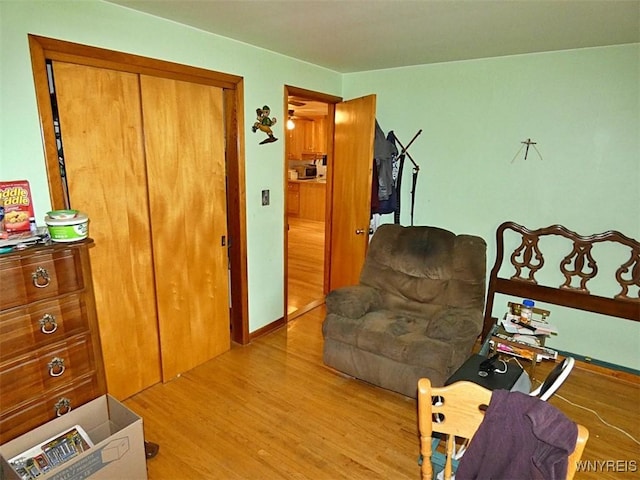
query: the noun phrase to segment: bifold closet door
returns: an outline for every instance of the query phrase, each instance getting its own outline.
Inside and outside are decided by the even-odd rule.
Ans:
[[[71,206],[87,213],[90,218],[89,233],[96,245],[90,250],[95,292],[108,391],[117,398],[125,398],[161,381],[157,318],[154,285],[142,122],[140,103],[139,75],[134,74],[54,61],[53,68]]]
[[[153,251],[163,380],[168,380],[230,349],[230,338],[227,241],[223,98],[223,89],[205,85],[141,75],[140,79]]]

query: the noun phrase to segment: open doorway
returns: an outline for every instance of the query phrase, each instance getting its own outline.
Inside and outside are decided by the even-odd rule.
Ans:
[[[286,306],[288,319],[292,319],[323,303],[325,292],[325,252],[327,188],[327,159],[332,142],[329,142],[328,127],[329,104],[299,93],[293,95],[290,91],[287,97],[287,118],[285,154],[285,166],[287,174],[286,185],[287,263],[287,291]]]
[[[371,198],[373,149],[375,125],[375,94],[344,101],[340,97],[285,85],[283,105],[293,122],[299,121],[303,135],[294,135],[297,124],[285,141],[285,230],[284,234],[285,320],[292,319],[323,303],[327,291],[343,286],[356,284],[366,255]],[[299,224],[309,215],[318,215],[315,225],[324,230],[312,237],[311,230],[302,230]],[[321,103],[328,113],[312,123],[301,123],[306,119],[294,117],[315,117],[310,110],[305,111],[303,107],[320,107]],[[305,195],[313,185],[324,187],[322,195],[315,191],[317,197]],[[298,255],[299,265],[294,265],[293,253]],[[305,169],[307,165],[316,167],[308,173]],[[301,234],[297,243],[293,243],[297,233]],[[317,288],[321,276],[322,289]],[[326,156],[322,146],[326,142]],[[301,169],[289,168],[290,164]],[[300,148],[298,142],[304,142]]]

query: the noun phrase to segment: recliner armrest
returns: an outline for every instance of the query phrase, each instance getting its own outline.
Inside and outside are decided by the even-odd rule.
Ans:
[[[378,309],[382,303],[382,299],[379,291],[375,288],[363,285],[356,285],[354,286],[348,286],[339,288],[332,291],[327,295],[325,300],[327,312],[354,319],[358,319],[367,313],[372,310]]]
[[[483,316],[481,311],[469,308],[450,307],[446,307],[432,318],[427,328],[426,334],[432,338],[449,341],[454,340],[472,339],[478,336],[481,332]]]

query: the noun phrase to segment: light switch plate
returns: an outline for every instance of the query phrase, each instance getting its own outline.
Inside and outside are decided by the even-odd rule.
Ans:
[[[262,206],[266,206],[270,204],[269,192],[271,192],[268,190],[262,190]]]

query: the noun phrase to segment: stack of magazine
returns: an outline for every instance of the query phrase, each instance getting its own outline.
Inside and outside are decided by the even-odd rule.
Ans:
[[[551,335],[556,335],[558,331],[557,327],[548,322],[549,311],[534,308],[534,317],[526,323],[522,322],[518,309],[519,305],[508,302],[509,310],[499,322],[501,327],[500,331],[496,335],[496,351],[533,360],[539,361],[543,359],[557,359],[557,351],[544,346],[545,339]]]
[[[50,235],[47,227],[37,227],[37,229],[33,231],[20,232],[8,234],[5,238],[0,238],[0,253],[8,253],[15,250],[21,250],[34,245],[47,243],[50,239]]]

